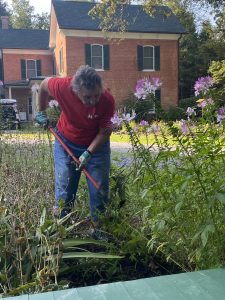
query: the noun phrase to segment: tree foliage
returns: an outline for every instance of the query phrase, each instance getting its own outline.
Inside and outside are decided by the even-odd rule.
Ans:
[[[45,30],[49,29],[50,25],[50,17],[48,13],[41,13],[43,14],[38,14],[34,15],[32,23],[32,27],[35,29],[45,29]]]
[[[26,29],[32,28],[32,18],[34,11],[34,7],[29,4],[29,0],[12,0],[11,6],[12,6],[11,14],[10,16],[10,20],[12,27],[17,29],[20,28],[28,28]]]
[[[97,3],[96,6],[88,13],[94,18],[100,18],[100,26],[103,31],[109,31],[115,28],[119,31],[126,32],[127,22],[125,16],[125,9],[127,4],[131,4],[130,0],[103,0]],[[203,7],[204,6],[210,6],[214,11],[220,9],[224,7],[224,0],[179,0],[181,1],[175,0],[138,0],[134,3],[143,5],[144,11],[150,15],[154,16],[156,6],[161,6],[162,13],[167,14],[164,8],[166,6],[170,7],[174,13],[177,13],[177,7],[181,6],[193,11],[196,5]]]
[[[209,71],[212,75],[214,81],[216,85],[215,92],[216,93],[215,95],[224,105],[225,103],[225,60],[220,60],[222,61],[213,61],[210,66]]]
[[[34,7],[30,5],[29,0],[12,0],[12,5],[11,3],[12,8],[10,16],[10,20],[12,27],[17,29],[21,28],[32,29],[49,29],[50,18],[48,13],[36,14],[34,14]]]
[[[181,23],[186,30],[187,34],[183,35],[180,41],[180,53],[179,57],[180,75],[180,98],[189,98],[192,92],[193,85],[195,81],[198,76],[198,36],[196,30],[193,13],[188,12],[185,7],[179,9],[179,11],[177,15]]]
[[[6,2],[2,0],[0,0],[0,16],[4,16],[9,15],[9,12],[8,7]]]

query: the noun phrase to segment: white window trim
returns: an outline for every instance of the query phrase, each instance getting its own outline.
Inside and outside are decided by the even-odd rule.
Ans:
[[[143,61],[144,59],[144,49],[145,47],[149,47],[153,48],[153,69],[143,69],[142,71],[150,72],[155,71],[155,46],[151,45],[146,45],[142,46],[143,48]]]
[[[26,78],[28,78],[27,73],[27,61],[34,61],[35,63],[35,77],[37,77],[37,60],[31,59],[27,59],[25,60],[26,62]]]
[[[64,67],[63,52],[63,48],[62,46],[59,50],[59,72],[60,74],[64,73]]]
[[[97,71],[104,71],[104,49],[102,44],[91,44],[91,65],[92,63],[92,56],[93,58],[92,51],[92,46],[101,46],[102,50],[102,68],[100,69],[94,69]]]
[[[149,114],[155,114],[156,112],[156,105],[154,101],[153,108],[149,110]],[[155,90],[154,95],[155,97],[156,92]]]

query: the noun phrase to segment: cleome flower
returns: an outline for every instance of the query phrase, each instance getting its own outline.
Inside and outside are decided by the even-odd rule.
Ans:
[[[124,120],[120,117],[119,116],[117,112],[115,113],[114,113],[113,117],[111,119],[112,124],[116,126],[120,126],[123,121]]]
[[[186,111],[186,113],[189,119],[191,116],[195,116],[196,115],[195,108],[188,107]]]
[[[49,107],[54,108],[54,107],[58,107],[59,105],[57,100],[51,100],[49,103]]]
[[[157,77],[153,77],[151,78],[147,78],[139,80],[137,82],[134,95],[140,100],[145,100],[149,94],[154,94],[157,89],[162,85],[159,78]]]
[[[143,120],[141,120],[139,124],[141,126],[148,126],[149,124],[147,121]]]
[[[225,118],[225,106],[221,107],[217,110],[217,116],[216,114],[217,120],[217,122],[221,123]]]
[[[197,96],[201,93],[206,94],[210,87],[212,87],[214,82],[213,81],[212,77],[210,76],[204,76],[206,77],[202,77],[198,78],[198,79],[195,83],[194,88],[195,92],[195,96]]]
[[[181,119],[183,120],[180,120],[179,124],[180,126],[181,132],[184,134],[189,134],[189,129],[187,123],[186,124],[185,120]]]
[[[209,105],[213,105],[214,103],[213,99],[211,98],[207,98],[209,99],[200,99],[195,102],[197,102],[197,106],[203,108]]]
[[[133,110],[131,114],[129,113],[122,113],[122,114],[120,117],[118,112],[115,112],[112,118],[111,119],[112,124],[119,127],[123,122],[129,122],[134,119],[135,119],[136,115],[136,114]]]
[[[123,113],[122,116],[122,120],[128,122],[129,122],[134,119],[135,119],[136,115],[135,111],[133,109],[132,114],[128,113],[127,114]]]

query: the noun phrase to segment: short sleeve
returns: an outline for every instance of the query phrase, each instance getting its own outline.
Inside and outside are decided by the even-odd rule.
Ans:
[[[49,94],[61,104],[61,97],[63,89],[64,91],[65,86],[65,82],[64,78],[55,78],[53,77],[48,80],[48,86]]]
[[[115,101],[112,95],[108,93],[107,93],[105,97],[106,97],[106,101],[104,101],[104,114],[103,114],[101,119],[100,120],[99,127],[102,128],[111,128],[112,126],[111,118],[113,117],[115,110]]]

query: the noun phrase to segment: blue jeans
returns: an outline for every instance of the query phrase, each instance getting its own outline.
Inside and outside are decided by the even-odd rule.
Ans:
[[[76,170],[76,167],[71,158],[57,139],[56,138],[54,146],[55,177],[55,206],[58,207],[60,199],[64,201],[64,207],[61,212],[61,218],[70,212],[74,204],[78,187],[81,172]],[[99,191],[88,178],[86,178],[89,192],[90,213],[93,221],[97,221],[98,217],[98,212],[103,212],[105,205],[109,200],[109,182],[110,160],[111,153],[109,140],[100,148],[100,149],[93,154],[90,160],[85,167],[89,174],[100,184]],[[72,143],[68,140],[57,130],[58,134],[64,142],[70,149],[77,159],[88,147],[75,144]]]

